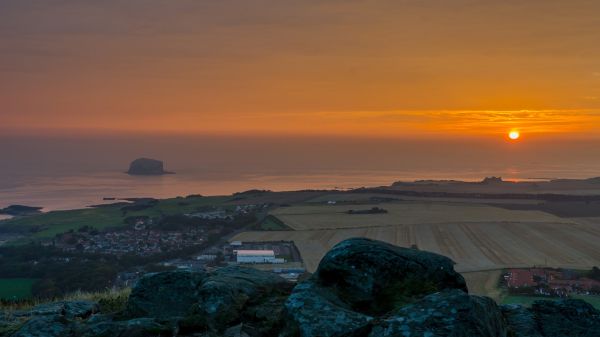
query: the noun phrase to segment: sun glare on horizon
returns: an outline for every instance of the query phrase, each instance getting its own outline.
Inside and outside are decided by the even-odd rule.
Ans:
[[[510,140],[518,140],[520,137],[520,132],[515,130],[509,132],[508,136]]]

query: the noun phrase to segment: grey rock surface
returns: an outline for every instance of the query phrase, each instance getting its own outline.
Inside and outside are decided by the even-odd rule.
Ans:
[[[193,305],[200,301],[200,295],[199,290],[203,280],[208,277],[206,273],[198,272],[178,271],[153,274],[148,274],[141,278],[133,288],[127,304],[126,312],[126,316],[131,318],[140,317],[154,317],[158,318],[181,317],[186,316],[189,312]]]
[[[283,303],[291,291],[290,283],[276,274],[260,271],[255,269],[238,267],[233,266],[220,269],[210,274],[202,283],[199,289],[199,300],[187,321],[189,325],[198,327],[205,326],[215,331],[222,332],[230,325],[239,322],[242,317],[258,326],[267,325],[275,327],[280,319],[277,314],[277,309],[282,307]],[[267,313],[262,313],[266,307],[270,307]]]
[[[550,301],[535,301],[530,308],[515,305],[503,306],[502,310],[509,326],[509,329],[513,336],[518,337],[591,337],[600,336],[600,312],[584,301],[566,299],[568,300]]]
[[[446,336],[461,337],[507,337],[507,328],[499,308],[493,300],[487,297],[471,296],[460,290],[445,290],[441,292],[432,294],[413,304],[403,307],[396,311],[381,323],[375,324],[368,337],[392,337],[417,336],[440,337]]]

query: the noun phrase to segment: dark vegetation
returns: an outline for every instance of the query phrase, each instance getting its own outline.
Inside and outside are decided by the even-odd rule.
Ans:
[[[600,216],[600,200],[596,200],[591,198],[587,200],[551,201],[548,201],[537,204],[494,204],[494,206],[500,207],[512,210],[534,210],[546,212],[561,217],[596,217]]]
[[[588,277],[597,281],[600,281],[600,268],[596,267],[593,267],[591,271],[588,274],[587,272],[587,277]]]
[[[29,215],[38,214],[41,212],[42,207],[35,207],[20,205],[11,205],[7,207],[0,209],[0,214],[4,214],[14,216],[25,216]]]
[[[350,214],[356,215],[371,214],[383,214],[388,213],[388,211],[384,209],[377,207],[372,207],[371,209],[365,210],[349,210],[345,213]]]
[[[265,219],[252,229],[268,231],[272,231],[291,230],[291,228],[289,227],[282,221],[276,217],[272,215],[267,215]]]
[[[246,196],[250,195],[263,194],[270,193],[273,191],[268,190],[253,189],[249,190],[240,192],[233,193],[233,196]]]
[[[415,197],[434,198],[459,198],[482,199],[504,199],[533,200],[537,200],[561,202],[569,201],[572,202],[576,201],[581,202],[600,202],[600,195],[573,195],[546,193],[537,194],[529,193],[478,193],[444,192],[429,192],[406,190],[395,190],[387,188],[357,188],[348,192],[354,193],[385,194]]]

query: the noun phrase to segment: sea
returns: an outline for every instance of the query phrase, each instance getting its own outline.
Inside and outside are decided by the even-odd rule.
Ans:
[[[548,140],[525,140],[517,146],[496,140],[478,139],[375,139],[328,137],[245,136],[135,135],[114,134],[104,135],[13,135],[0,136],[0,208],[15,204],[43,207],[43,211],[74,209],[110,202],[114,199],[140,197],[166,198],[193,194],[210,195],[225,195],[251,189],[282,191],[310,189],[344,189],[389,185],[396,181],[411,181],[423,179],[448,179],[476,181],[488,176],[500,176],[508,180],[538,180],[561,178],[584,178],[600,176],[600,143],[588,140],[574,140],[555,143]],[[166,169],[176,173],[160,176],[132,176],[125,173],[130,162],[140,156],[163,160]]]

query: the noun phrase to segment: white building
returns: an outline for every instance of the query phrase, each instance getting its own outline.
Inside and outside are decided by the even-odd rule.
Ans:
[[[285,259],[280,258],[276,258],[273,250],[237,250],[233,252],[236,254],[236,262],[239,264],[263,264],[261,263],[270,264],[278,264],[285,263]]]

